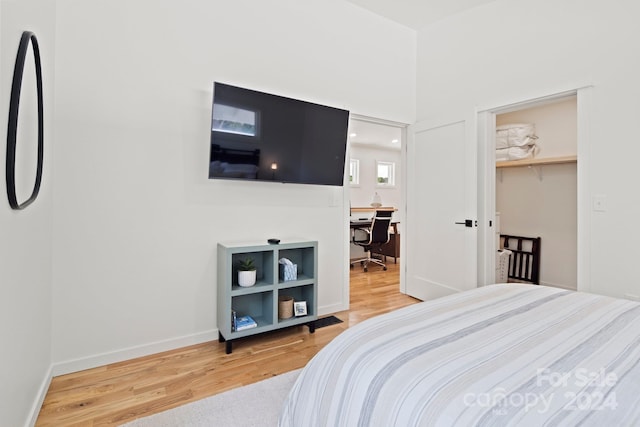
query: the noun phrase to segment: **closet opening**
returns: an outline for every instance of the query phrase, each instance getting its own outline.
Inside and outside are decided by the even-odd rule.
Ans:
[[[513,111],[496,114],[496,173],[495,188],[496,234],[497,258],[509,258],[510,264],[505,267],[506,262],[496,263],[496,281],[525,282],[576,290],[577,284],[577,95],[567,97]]]
[[[505,247],[505,236],[532,238],[539,238],[539,265],[536,282],[541,285],[584,291],[589,291],[588,266],[589,248],[588,233],[591,207],[587,176],[588,156],[588,121],[592,88],[586,87],[535,99],[480,111],[478,115],[479,137],[479,222],[485,226],[479,228],[478,250],[479,260],[478,283],[518,282],[517,275],[510,266],[505,273],[504,258],[499,251]],[[529,265],[518,268],[533,268]]]

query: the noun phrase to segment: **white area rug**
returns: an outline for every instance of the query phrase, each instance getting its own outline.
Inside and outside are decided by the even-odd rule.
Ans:
[[[128,427],[154,427],[197,426],[201,427],[222,426],[245,427],[268,427],[277,426],[279,414],[285,399],[299,374],[301,370],[295,370],[252,384],[235,389],[172,409],[127,423],[122,425]]]

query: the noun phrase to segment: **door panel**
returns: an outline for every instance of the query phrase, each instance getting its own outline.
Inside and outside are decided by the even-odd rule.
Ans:
[[[411,142],[407,147],[408,169],[407,177],[406,260],[406,293],[422,300],[431,299],[475,287],[477,282],[476,213],[476,150],[469,146],[465,120],[435,127],[419,123],[410,128]],[[472,228],[455,222],[463,222],[471,218]]]

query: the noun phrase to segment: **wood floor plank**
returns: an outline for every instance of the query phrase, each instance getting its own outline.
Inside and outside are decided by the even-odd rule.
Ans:
[[[356,266],[351,270],[350,287],[350,310],[333,314],[344,322],[317,329],[314,334],[310,334],[307,327],[299,326],[250,337],[234,342],[233,354],[227,355],[224,344],[214,341],[130,360],[53,378],[36,423],[38,427],[114,426],[191,402],[303,367],[318,351],[345,329],[368,318],[419,302],[399,292],[399,264],[387,263],[388,271],[372,268],[366,273]]]

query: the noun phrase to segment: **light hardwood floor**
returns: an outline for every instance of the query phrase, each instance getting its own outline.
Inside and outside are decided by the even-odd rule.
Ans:
[[[235,342],[232,355],[225,354],[225,345],[214,341],[53,378],[38,418],[36,426],[114,426],[277,375],[303,367],[316,353],[343,330],[365,319],[418,302],[414,299],[399,292],[399,265],[390,261],[386,272],[372,266],[367,274],[357,267],[351,270],[350,310],[334,314],[344,323],[316,329],[315,334],[309,334],[307,327],[300,326],[248,338]]]

